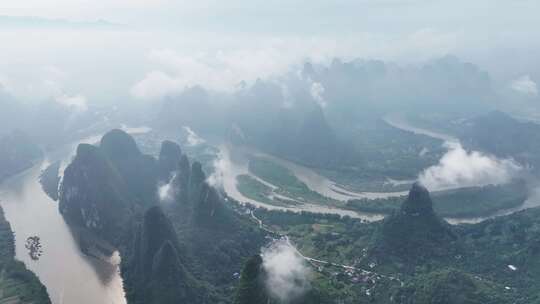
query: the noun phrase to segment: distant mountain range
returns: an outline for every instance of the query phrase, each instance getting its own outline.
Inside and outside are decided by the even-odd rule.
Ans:
[[[100,29],[104,30],[109,29],[122,29],[127,27],[121,24],[111,22],[103,19],[99,19],[94,21],[68,20],[69,19],[54,19],[31,16],[14,16],[0,15],[0,28],[4,29],[7,28],[11,29],[15,28],[26,29],[34,28],[53,29]]]

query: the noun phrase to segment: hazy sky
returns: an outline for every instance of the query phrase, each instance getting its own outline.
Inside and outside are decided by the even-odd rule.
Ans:
[[[216,88],[222,88],[243,79],[251,80],[282,72],[306,60],[326,62],[336,56],[347,59],[358,58],[389,60],[404,64],[417,63],[448,54],[454,54],[489,71],[493,77],[507,83],[517,79],[524,79],[538,83],[540,79],[540,17],[540,0],[468,0],[450,1],[428,0],[249,0],[197,0],[1,0],[0,5],[0,84],[20,95],[36,96],[79,95],[100,99],[115,98],[129,98],[138,95],[152,95],[155,90],[187,84],[207,83]],[[124,26],[119,28],[76,28],[77,22],[92,22],[102,20]],[[9,25],[5,16],[25,16],[60,19],[52,29],[48,23],[11,18]],[[139,85],[143,80],[152,85],[150,89]]]
[[[3,0],[0,6],[0,14],[88,20],[103,19],[135,26],[156,26],[227,31],[256,31],[272,33],[309,33],[313,34],[343,32],[355,33],[359,31],[380,33],[397,32],[410,32],[425,28],[436,28],[443,31],[470,30],[487,33],[522,31],[534,33],[540,22],[537,17],[538,0],[479,0],[471,1],[463,0],[453,1],[431,0],[277,0],[270,1],[258,0],[200,0],[196,1],[178,0]]]

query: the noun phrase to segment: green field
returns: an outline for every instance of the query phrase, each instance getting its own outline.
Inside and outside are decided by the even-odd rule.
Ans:
[[[263,158],[254,158],[249,159],[249,171],[256,176],[265,181],[277,187],[275,193],[285,196],[297,201],[311,203],[329,205],[339,205],[340,202],[323,196],[317,192],[310,189],[306,184],[301,181],[288,169],[270,160]]]
[[[440,215],[444,217],[471,217],[486,216],[494,213],[498,211],[517,207],[524,203],[528,196],[527,188],[523,181],[517,181],[506,185],[490,185],[482,187],[474,187],[443,191],[432,193],[433,205],[434,210]],[[365,199],[357,200],[351,200],[347,202],[347,208],[354,210],[366,212],[388,214],[399,209],[404,198],[398,197],[396,198],[381,199],[369,200]]]

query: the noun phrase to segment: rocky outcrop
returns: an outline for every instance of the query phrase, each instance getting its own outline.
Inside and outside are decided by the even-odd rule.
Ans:
[[[403,215],[412,216],[430,217],[434,216],[433,204],[428,191],[425,187],[420,184],[417,182],[412,185],[408,197],[401,207],[401,212]]]
[[[249,219],[243,218],[227,206],[224,198],[206,182],[206,177],[201,164],[197,162],[191,164],[175,143],[164,143],[159,160],[141,153],[130,136],[119,130],[113,130],[104,136],[99,146],[79,145],[75,158],[65,171],[60,193],[60,210],[68,222],[96,233],[116,246],[122,252],[122,272],[127,299],[131,303],[228,303],[223,290],[232,288],[231,274],[238,270],[246,257],[258,252],[264,240],[264,236]],[[157,186],[163,183],[163,173],[174,172],[175,177],[169,186],[174,188],[174,201],[168,204],[158,205],[157,200],[158,195]]]
[[[206,179],[206,176],[202,169],[202,165],[198,162],[194,161],[191,167],[191,172],[189,180],[189,200],[193,202],[193,201],[197,201],[200,197],[202,192],[202,189]]]
[[[156,201],[156,197],[158,173],[158,162],[154,157],[142,154],[134,140],[131,136],[122,130],[114,129],[105,134],[102,139],[99,147],[102,152],[110,161],[118,171],[133,194],[139,198],[146,205],[150,205]]]
[[[45,169],[41,172],[39,180],[43,190],[49,197],[55,201],[58,201],[59,197],[59,188],[58,190],[60,179],[59,172],[60,164],[60,160],[51,164]]]
[[[420,261],[426,258],[431,258],[453,254],[458,248],[454,246],[453,241],[456,240],[456,236],[449,224],[437,216],[433,210],[432,203],[428,190],[419,183],[415,183],[412,187],[407,198],[399,211],[385,219],[375,237],[373,253],[379,257],[389,257],[393,256],[402,259],[412,261]]]
[[[190,273],[188,273],[180,261],[176,248],[170,241],[166,241],[160,248],[154,257],[152,267],[152,271],[148,288],[147,297],[147,303],[164,304],[191,303],[199,303],[201,296],[201,288]]]
[[[191,166],[189,161],[186,155],[182,155],[179,162],[177,171],[174,179],[173,184],[176,188],[178,193],[177,198],[181,203],[186,203],[189,199],[189,190],[191,175]]]
[[[270,300],[264,283],[264,277],[263,260],[260,255],[255,255],[246,262],[241,274],[235,297],[235,304],[256,304],[269,303]]]
[[[140,210],[155,203],[157,199],[157,162],[153,157],[142,154],[131,136],[120,130],[112,130],[103,136],[99,147],[87,144],[79,144],[75,157],[65,170],[62,184],[60,188],[60,211],[70,223],[89,229],[109,241],[115,243],[119,237],[133,228],[134,215]]]
[[[230,213],[226,211],[220,194],[212,187],[205,182],[204,181],[201,185],[199,198],[194,207],[194,222],[197,226],[201,227],[222,229],[226,231],[232,228],[231,222],[233,218]]]
[[[160,180],[166,182],[170,179],[173,172],[177,170],[180,164],[180,162],[183,156],[180,146],[176,143],[167,140],[162,142],[158,160],[159,172],[159,176]]]
[[[99,146],[102,150],[105,155],[112,161],[116,163],[122,162],[123,160],[138,157],[142,154],[141,153],[134,139],[130,135],[123,131],[119,129],[113,129],[104,135],[101,140]]]
[[[209,294],[184,266],[185,260],[181,253],[184,251],[179,244],[178,237],[171,222],[159,206],[154,206],[146,211],[132,250],[133,255],[128,262],[126,274],[126,285],[129,289],[128,298],[137,301],[144,299],[143,303],[165,304],[170,303],[202,303],[201,296]]]
[[[169,242],[177,250],[179,250],[178,238],[172,224],[159,206],[154,206],[147,210],[145,213],[138,238],[138,242],[136,250],[135,249],[137,272],[139,276],[146,278],[150,278],[154,257],[158,251],[165,242]]]
[[[132,215],[130,205],[134,201],[122,177],[98,147],[86,144],[82,144],[78,146],[76,155],[71,164],[65,169],[63,182],[60,188],[60,197],[59,208],[61,213],[70,223],[87,228],[108,239],[117,237],[124,228],[126,223]]]

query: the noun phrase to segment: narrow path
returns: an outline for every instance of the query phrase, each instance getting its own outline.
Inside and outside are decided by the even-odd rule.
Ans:
[[[278,236],[282,239],[301,257],[305,260],[311,263],[315,263],[328,265],[336,267],[359,272],[364,275],[374,275],[379,277],[388,279],[392,281],[398,281],[402,287],[405,284],[400,279],[394,276],[390,276],[381,274],[376,272],[353,266],[335,263],[333,262],[317,259],[310,257],[306,256],[299,251],[294,245],[288,236],[272,230],[270,229],[255,215],[253,209],[250,212],[251,217],[259,226],[259,228],[273,235]],[[279,239],[273,238],[277,241]]]

